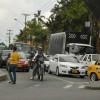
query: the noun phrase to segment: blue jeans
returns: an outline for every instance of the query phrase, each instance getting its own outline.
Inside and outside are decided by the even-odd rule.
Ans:
[[[36,76],[37,71],[39,68],[38,62],[35,62],[33,70],[32,77]]]
[[[8,71],[11,81],[15,82],[16,84],[16,72],[17,64],[11,64],[9,67]],[[13,77],[12,75],[11,71],[12,72],[13,72]],[[11,70],[10,69],[11,67]]]

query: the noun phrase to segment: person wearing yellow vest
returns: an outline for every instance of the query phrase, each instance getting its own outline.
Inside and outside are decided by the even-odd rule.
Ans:
[[[17,48],[17,47],[14,46],[12,49],[12,53],[10,54],[10,58],[9,59],[10,65],[8,71],[11,81],[8,83],[16,84],[16,70],[19,59],[20,61],[20,57],[19,53],[16,52]],[[12,73],[13,71],[13,77],[12,75],[11,71]]]

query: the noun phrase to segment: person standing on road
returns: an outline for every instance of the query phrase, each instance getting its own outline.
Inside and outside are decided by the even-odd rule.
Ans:
[[[14,46],[12,49],[12,53],[10,55],[9,61],[10,65],[8,69],[8,71],[10,78],[11,81],[8,83],[16,84],[16,70],[19,59],[20,61],[20,57],[19,53],[16,52],[17,48],[17,47]],[[12,75],[11,71],[12,73],[13,71],[13,77]]]

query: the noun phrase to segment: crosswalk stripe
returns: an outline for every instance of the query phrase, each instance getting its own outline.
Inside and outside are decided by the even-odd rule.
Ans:
[[[80,85],[79,88],[82,89],[80,88],[85,88],[85,85]]]
[[[66,89],[72,87],[74,85],[66,85],[64,88]]]

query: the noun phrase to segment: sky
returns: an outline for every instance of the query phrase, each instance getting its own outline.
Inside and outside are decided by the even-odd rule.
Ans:
[[[11,31],[12,34],[11,35],[11,42],[13,42],[13,40],[15,37],[15,36],[19,34],[21,28],[22,30],[24,27],[25,17],[21,14],[26,13],[31,15],[27,17],[27,21],[30,21],[33,17],[34,19],[34,13],[38,12],[37,11],[37,10],[41,10],[42,11],[42,15],[44,15],[47,19],[50,15],[50,11],[54,6],[57,2],[57,0],[0,0],[0,42],[3,42],[8,45],[8,36],[7,34],[9,29],[14,31]],[[17,21],[13,19],[17,19],[19,21]]]

